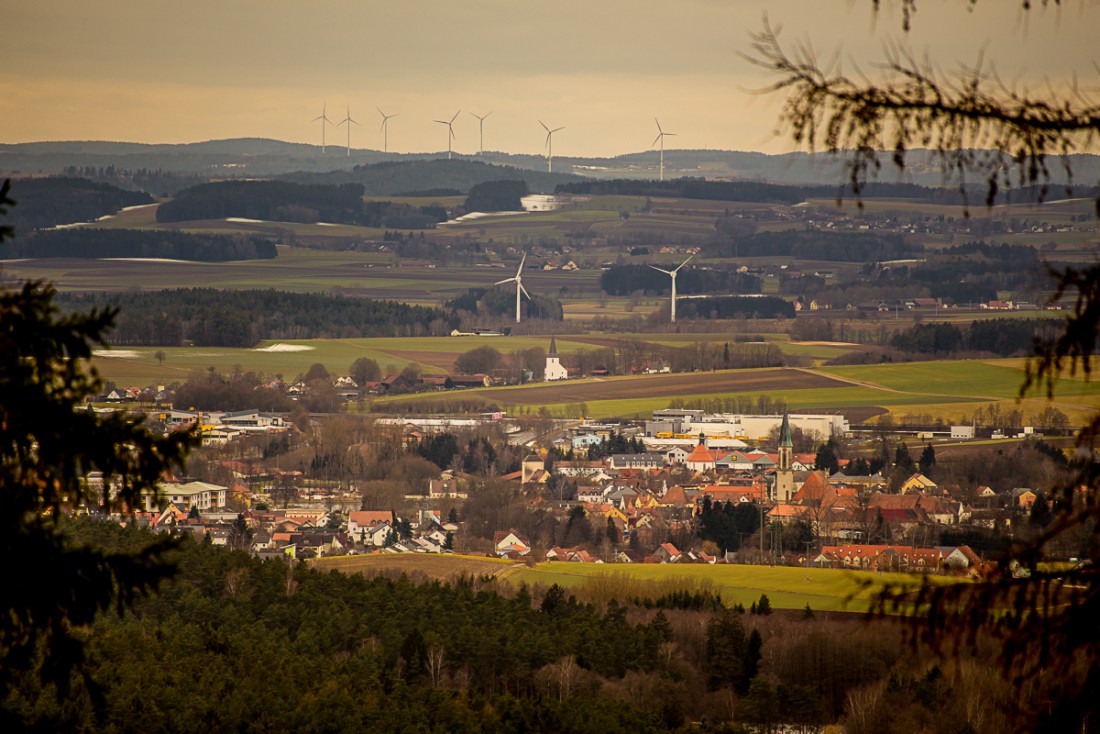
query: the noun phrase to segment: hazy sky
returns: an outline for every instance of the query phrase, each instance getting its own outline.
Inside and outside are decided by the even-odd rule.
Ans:
[[[771,78],[739,56],[749,50],[751,32],[761,30],[765,11],[787,46],[812,45],[823,59],[838,56],[847,67],[873,72],[886,44],[903,42],[947,72],[975,63],[983,52],[1007,84],[1062,85],[1074,75],[1083,88],[1097,90],[1100,18],[1098,0],[1063,0],[1064,8],[1021,13],[1019,0],[980,0],[972,11],[967,0],[920,0],[912,33],[905,35],[895,11],[872,17],[870,0],[601,0],[305,0],[38,0],[4,4],[0,103],[0,142],[89,139],[147,142],[185,142],[234,137],[267,137],[320,144],[321,124],[309,122],[326,106],[330,120],[342,120],[347,105],[361,127],[352,127],[352,147],[382,149],[378,108],[400,115],[390,122],[389,149],[403,152],[446,150],[446,128],[433,122],[463,110],[455,123],[456,151],[477,152],[477,115],[494,112],[485,122],[485,148],[516,153],[542,153],[545,135],[537,121],[566,128],[554,137],[555,155],[612,155],[648,149],[657,133],[654,118],[676,135],[665,147],[784,151],[789,143],[774,133],[780,99],[756,94]],[[345,128],[328,128],[329,144],[346,142]]]

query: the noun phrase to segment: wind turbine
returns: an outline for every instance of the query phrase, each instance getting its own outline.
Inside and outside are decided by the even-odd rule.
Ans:
[[[451,160],[452,156],[452,141],[454,140],[455,136],[453,132],[453,123],[462,110],[458,110],[449,121],[435,120],[437,123],[446,125],[448,128],[448,160]]]
[[[326,111],[327,107],[327,102],[323,106],[323,110],[322,115],[311,121],[312,122],[322,121],[322,154],[325,154],[325,125],[327,124],[331,125],[333,123],[327,117]]]
[[[531,299],[530,295],[522,285],[522,277],[521,275],[526,256],[525,252],[515,276],[497,282],[493,285],[501,285],[515,281],[516,287],[516,321],[518,324],[521,320],[521,293]]]
[[[656,117],[655,119],[659,132],[659,133],[651,145],[651,148],[659,142],[660,142],[660,155],[659,180],[663,182],[664,162],[664,138],[667,136],[675,136],[675,134],[666,132],[662,129]]]
[[[336,126],[347,124],[347,156],[350,157],[350,138],[351,124],[359,125],[361,124],[351,118],[350,117],[350,104],[347,109],[346,117],[339,123]]]
[[[541,120],[538,121],[547,132],[545,147],[547,148],[548,168],[548,172],[552,174],[552,135],[555,133],[565,128],[562,127],[551,129],[544,124]]]
[[[390,118],[398,116],[397,114],[386,115],[380,108],[377,108],[382,118],[382,122],[380,130],[384,133],[384,152],[388,152],[388,121]]]
[[[470,114],[479,120],[480,146],[479,155],[484,155],[483,126],[484,120],[492,114],[494,113],[491,111],[483,116],[477,115],[471,112]]]
[[[648,266],[654,269],[671,276],[671,301],[670,322],[675,324],[676,318],[676,281],[678,272],[694,255],[690,255],[685,261],[671,271],[662,269],[652,265]]]

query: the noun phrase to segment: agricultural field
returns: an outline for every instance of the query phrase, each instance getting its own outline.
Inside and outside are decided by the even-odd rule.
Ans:
[[[470,287],[488,286],[512,274],[505,268],[469,266],[444,267],[396,266],[393,254],[334,251],[280,246],[275,259],[210,263],[177,261],[44,259],[3,262],[5,276],[20,279],[45,279],[54,283],[59,290],[89,292],[135,289],[152,290],[198,286],[227,289],[271,288],[296,292],[321,292],[396,300],[413,304],[437,305],[464,292]],[[598,292],[599,270],[557,271],[535,270],[524,274],[524,283],[529,291],[556,295],[561,288]]]
[[[368,555],[321,558],[309,561],[310,566],[323,570],[336,570],[346,574],[359,574],[369,576],[384,574],[407,574],[411,576],[421,576],[434,580],[447,580],[462,576],[496,576],[509,569],[514,565],[513,561],[477,556],[418,554],[373,554]]]
[[[921,577],[910,575],[861,572],[832,569],[723,564],[719,565],[691,564],[571,564],[550,562],[532,566],[516,566],[503,574],[502,578],[513,585],[546,586],[557,584],[583,596],[587,585],[608,585],[615,592],[653,598],[673,588],[717,591],[726,605],[742,604],[747,609],[765,593],[774,609],[804,609],[807,604],[815,611],[867,612],[875,592],[885,583],[919,585]],[[941,577],[935,577],[933,582],[946,580]],[[590,594],[599,593],[599,589],[592,589]]]

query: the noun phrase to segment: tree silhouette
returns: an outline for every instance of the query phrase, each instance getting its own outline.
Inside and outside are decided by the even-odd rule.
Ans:
[[[158,438],[143,425],[144,419],[122,414],[102,416],[81,405],[102,389],[102,380],[88,363],[93,345],[103,345],[117,312],[110,310],[61,315],[53,303],[55,289],[40,282],[27,282],[17,291],[0,291],[0,489],[0,568],[0,588],[4,588],[5,612],[0,617],[0,700],[4,699],[15,673],[36,667],[42,680],[56,685],[60,698],[67,693],[72,671],[82,669],[84,644],[74,631],[91,623],[98,613],[113,607],[122,613],[137,596],[151,591],[176,568],[167,555],[177,544],[168,537],[123,549],[109,549],[73,541],[66,529],[71,513],[133,512],[158,495],[158,483],[165,472],[180,467],[195,438],[189,431]],[[10,181],[0,186],[0,214],[6,213]],[[88,481],[91,472],[101,472],[101,485]],[[1,228],[0,239],[10,236],[11,228]]]

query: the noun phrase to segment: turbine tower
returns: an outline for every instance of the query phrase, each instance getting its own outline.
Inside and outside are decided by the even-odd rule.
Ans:
[[[648,266],[654,269],[671,276],[671,300],[670,323],[676,323],[676,281],[678,272],[694,255],[690,255],[685,261],[671,271],[662,269],[652,265]]]
[[[380,130],[383,132],[384,138],[384,152],[388,152],[388,120],[399,115],[395,114],[387,115],[379,108],[377,108],[382,118],[382,122]]]
[[[552,135],[555,133],[565,128],[563,127],[556,128],[551,130],[546,124],[539,120],[540,125],[545,129],[547,133],[545,146],[547,150],[548,168],[548,172],[552,174]]]
[[[350,138],[351,124],[359,125],[361,124],[354,120],[350,116],[350,105],[348,105],[346,116],[341,122],[337,123],[337,126],[347,124],[347,156],[350,157]]]
[[[520,323],[521,319],[521,293],[531,299],[530,295],[522,285],[522,277],[521,275],[526,256],[525,252],[515,276],[497,282],[493,285],[500,285],[512,282],[516,283],[516,323]]]
[[[479,120],[480,146],[479,154],[484,155],[483,125],[485,119],[494,113],[491,111],[483,116],[477,115],[471,112],[470,114]]]
[[[322,125],[322,154],[324,154],[326,145],[325,142],[325,128],[326,124],[330,125],[333,123],[327,117],[326,111],[327,107],[327,102],[323,106],[323,111],[321,116],[314,118],[311,122],[321,121]]]
[[[448,126],[448,160],[451,160],[452,156],[452,141],[454,140],[455,136],[453,132],[453,123],[462,110],[458,110],[449,121],[439,120],[435,120],[435,122]]]
[[[667,136],[675,136],[675,133],[670,133],[663,131],[656,117],[655,120],[659,133],[651,145],[651,148],[660,142],[660,153],[659,176],[659,180],[663,182],[664,164],[664,138]]]

